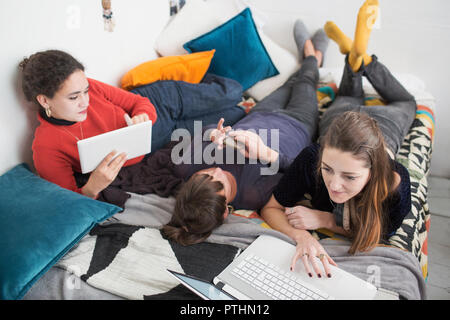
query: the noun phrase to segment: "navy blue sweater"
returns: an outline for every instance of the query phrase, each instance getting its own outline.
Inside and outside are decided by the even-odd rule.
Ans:
[[[301,152],[286,171],[274,191],[274,196],[279,203],[286,207],[292,207],[307,194],[311,196],[311,204],[315,209],[332,213],[333,209],[328,192],[322,177],[317,175],[317,165],[320,146],[317,144],[312,144]],[[410,180],[408,171],[404,166],[397,162],[392,160],[393,169],[401,176],[401,183],[393,194],[386,200],[388,209],[387,216],[389,220],[386,224],[386,229],[383,237],[388,237],[394,233],[400,226],[404,218],[411,211],[411,203]]]

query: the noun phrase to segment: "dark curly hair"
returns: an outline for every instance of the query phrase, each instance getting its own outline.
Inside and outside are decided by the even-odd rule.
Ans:
[[[39,105],[39,104],[36,98],[39,94],[43,94],[49,98],[53,98],[54,94],[58,91],[66,79],[74,72],[78,70],[84,71],[84,66],[68,53],[58,50],[49,50],[40,52],[32,54],[29,58],[25,58],[19,63],[19,68],[21,71],[22,89],[26,99]]]

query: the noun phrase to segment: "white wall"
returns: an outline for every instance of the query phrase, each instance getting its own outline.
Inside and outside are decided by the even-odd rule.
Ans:
[[[450,163],[449,159],[450,141],[450,93],[448,81],[450,74],[449,54],[450,50],[450,0],[379,0],[380,6],[380,24],[372,32],[368,52],[377,54],[380,60],[394,73],[410,73],[415,75],[425,82],[427,91],[431,93],[436,99],[435,113],[437,122],[434,148],[431,166],[431,175],[450,178]],[[257,8],[269,18],[264,29],[266,35],[270,36],[279,44],[293,52],[297,51],[292,35],[292,28],[295,20],[300,17],[305,23],[311,33],[324,25],[327,20],[334,21],[349,37],[353,39],[357,13],[364,0],[248,0],[251,4]],[[334,42],[330,44],[324,63],[324,67],[343,67],[343,58]],[[284,34],[284,38],[279,35]]]
[[[17,65],[22,58],[36,51],[51,48],[58,48],[69,51],[85,65],[88,76],[116,85],[124,72],[135,65],[155,57],[152,45],[169,18],[168,0],[112,0],[112,6],[117,25],[113,34],[103,31],[101,0],[16,0],[12,1],[0,0],[0,71],[1,100],[3,104],[0,108],[0,174],[20,162],[26,161],[31,164],[31,145],[33,128],[36,124],[35,115],[23,100],[17,84]],[[450,178],[450,163],[447,158],[450,147],[450,108],[446,107],[450,99],[450,92],[447,88],[449,73],[448,53],[450,49],[450,0],[380,0],[381,16],[379,29],[373,30],[368,53],[374,52],[393,72],[414,74],[424,80],[428,90],[436,99],[436,112],[437,124],[431,174]],[[265,28],[266,34],[291,51],[296,51],[292,35],[292,25],[297,18],[302,18],[311,31],[323,26],[326,20],[334,20],[348,36],[353,37],[357,11],[364,0],[248,0],[257,8],[270,17]],[[331,42],[325,61],[325,67],[342,67],[343,59],[336,46]],[[285,35],[284,39],[279,37],[280,33]]]
[[[25,102],[18,85],[18,64],[23,58],[37,51],[56,48],[67,51],[84,64],[87,76],[118,86],[120,78],[128,70],[138,64],[156,58],[153,43],[169,19],[169,0],[112,0],[113,15],[116,21],[116,27],[112,33],[104,31],[101,0],[16,0],[12,1],[0,0],[0,41],[1,45],[0,58],[0,95],[2,103],[0,110],[0,174],[17,164],[24,161],[32,165],[31,145],[33,130],[37,124],[36,115]]]

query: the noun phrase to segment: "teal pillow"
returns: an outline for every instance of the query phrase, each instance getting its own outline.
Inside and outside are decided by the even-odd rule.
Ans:
[[[184,44],[183,47],[190,53],[210,50],[215,49],[216,51],[209,68],[207,72],[236,80],[242,85],[244,91],[251,87],[259,81],[280,74],[274,65],[261,40],[252,17],[251,10],[247,8],[239,14],[220,26],[205,34]]]
[[[30,171],[26,164],[20,164],[15,167],[0,177],[0,299],[21,299],[34,283],[98,223],[106,219],[121,210],[121,208],[110,204],[94,200],[74,192],[62,188],[39,177]]]

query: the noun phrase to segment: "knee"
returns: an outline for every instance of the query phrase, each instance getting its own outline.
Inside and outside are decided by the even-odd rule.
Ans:
[[[317,69],[311,70],[313,69],[309,69],[302,72],[300,73],[298,77],[298,81],[301,82],[306,82],[312,85],[316,85],[319,79],[319,73]]]
[[[201,83],[204,84],[219,88],[222,92],[228,96],[233,97],[242,97],[243,89],[242,85],[237,81],[233,79],[219,76],[214,74],[206,74],[204,78]]]
[[[406,116],[412,121],[415,117],[417,109],[417,105],[415,100],[413,97],[412,99],[404,102],[404,104],[407,106],[404,108]]]

